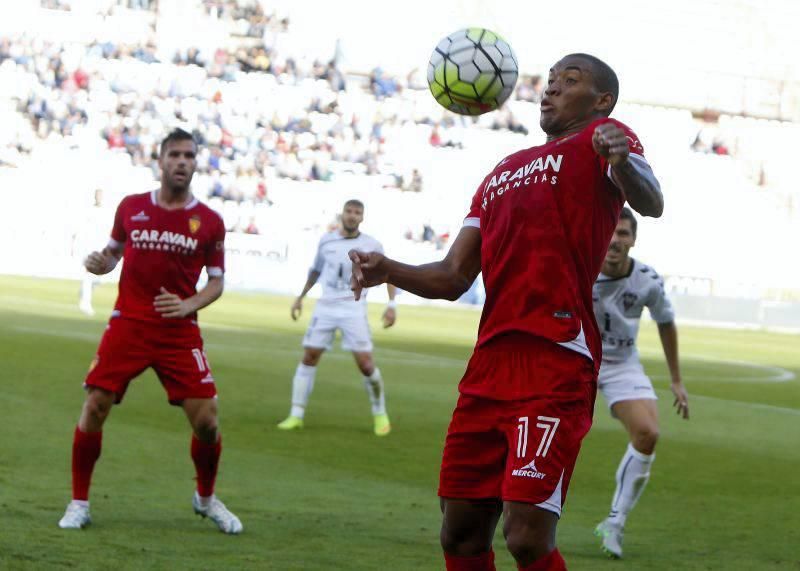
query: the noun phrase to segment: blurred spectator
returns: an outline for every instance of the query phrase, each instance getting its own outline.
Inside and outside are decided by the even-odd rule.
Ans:
[[[260,234],[259,228],[257,226],[255,221],[255,217],[251,217],[249,222],[247,226],[244,231],[247,234],[255,235]]]
[[[423,187],[422,176],[418,169],[414,168],[412,172],[410,180],[406,190],[413,192],[421,192]]]
[[[516,90],[516,95],[519,100],[538,104],[541,100],[544,87],[542,78],[539,74],[531,77],[523,76],[519,78]]]

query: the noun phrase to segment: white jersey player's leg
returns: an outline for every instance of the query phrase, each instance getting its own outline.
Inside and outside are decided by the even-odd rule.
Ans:
[[[384,383],[380,370],[375,366],[372,355],[373,345],[365,307],[363,305],[358,312],[354,312],[343,318],[340,324],[343,338],[342,348],[352,351],[357,364],[364,377],[364,385],[370,401],[374,425],[374,433],[378,436],[384,436],[389,434],[391,427],[386,408]]]
[[[384,385],[380,370],[375,366],[371,375],[364,375],[364,385],[370,400],[372,412],[374,416],[386,414],[385,394]]]
[[[615,417],[619,418],[632,437],[616,471],[616,487],[612,500],[609,516],[597,526],[595,533],[603,539],[603,550],[612,557],[621,557],[624,528],[628,515],[639,499],[649,479],[650,469],[655,457],[654,449],[658,436],[657,410],[655,404],[657,398],[650,381],[636,357],[620,363],[603,363],[598,380],[600,388]]]
[[[84,272],[83,278],[81,282],[79,308],[82,312],[90,316],[94,315],[95,313],[92,306],[92,296],[95,283],[96,277],[88,272]]]
[[[324,351],[331,348],[333,339],[337,326],[337,317],[324,308],[317,306],[303,340],[303,344],[305,352],[303,359],[298,365],[292,383],[292,397],[290,413],[288,417],[278,425],[278,429],[289,430],[303,428],[305,411],[314,386],[316,371],[316,366]]]

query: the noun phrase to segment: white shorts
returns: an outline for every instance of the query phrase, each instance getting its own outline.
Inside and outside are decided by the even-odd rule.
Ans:
[[[370,329],[365,306],[356,305],[353,301],[348,301],[349,307],[344,307],[340,304],[329,304],[318,301],[302,343],[304,347],[330,350],[333,346],[334,338],[337,330],[342,331],[342,349],[355,352],[371,352],[373,348]],[[353,305],[357,306],[354,310]]]
[[[625,361],[619,362],[602,362],[598,378],[598,387],[604,397],[609,408],[614,404],[621,401],[645,399],[658,400],[651,381],[645,372],[641,363],[637,357],[632,357]]]

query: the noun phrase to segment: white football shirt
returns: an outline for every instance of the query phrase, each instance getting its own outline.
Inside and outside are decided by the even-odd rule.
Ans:
[[[378,252],[383,253],[383,247],[375,238],[363,233],[353,238],[346,238],[337,231],[324,234],[320,240],[316,256],[310,270],[321,273],[318,282],[322,287],[321,302],[346,301],[353,302],[354,296],[350,288],[350,282],[352,271],[352,263],[347,253],[353,249],[365,252]],[[361,295],[361,302],[366,303],[366,289]]]
[[[593,286],[593,299],[594,311],[602,337],[603,361],[614,362],[625,361],[636,353],[636,342],[643,308],[647,307],[652,318],[658,323],[669,323],[675,319],[673,308],[665,293],[663,280],[653,268],[631,258],[631,267],[628,275],[618,278],[612,278],[601,273]]]

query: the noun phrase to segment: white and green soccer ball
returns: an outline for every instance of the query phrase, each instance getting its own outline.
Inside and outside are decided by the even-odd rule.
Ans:
[[[481,28],[468,28],[454,32],[440,41],[431,56],[428,68],[427,80],[432,94],[438,103],[451,111],[466,115],[479,115],[499,108],[510,96],[518,77],[518,66],[516,56],[508,43],[494,32]]]

